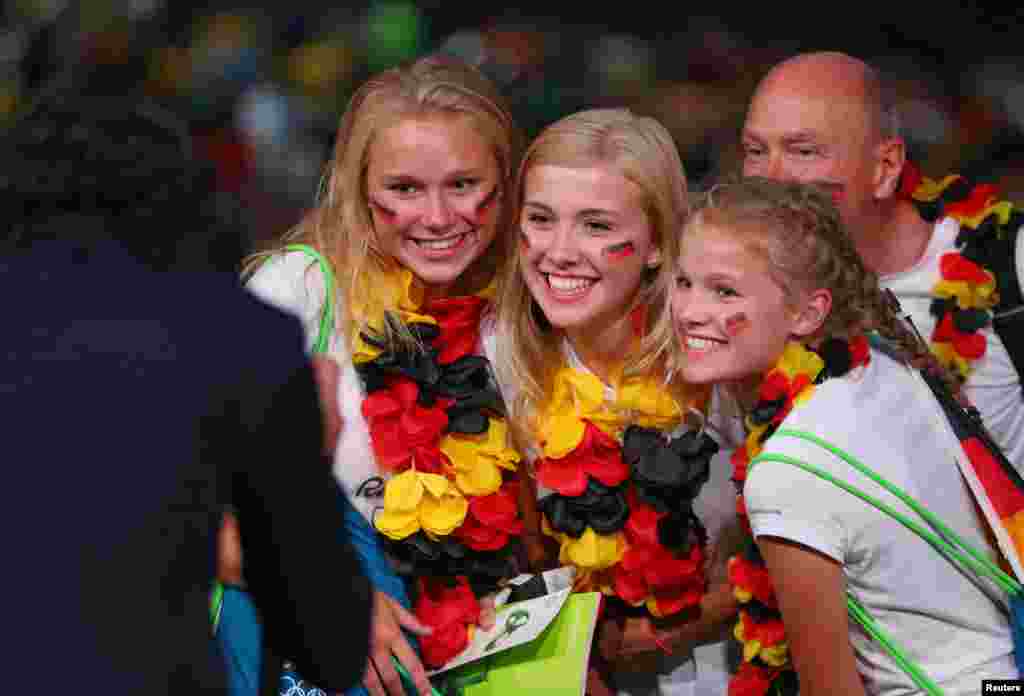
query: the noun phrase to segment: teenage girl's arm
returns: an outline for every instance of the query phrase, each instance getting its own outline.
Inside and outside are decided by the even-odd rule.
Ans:
[[[836,561],[805,546],[776,537],[760,536],[757,542],[773,582],[784,622],[792,660],[799,676],[801,696],[864,696],[865,692],[857,669],[851,644],[846,603],[846,586],[842,566]]]

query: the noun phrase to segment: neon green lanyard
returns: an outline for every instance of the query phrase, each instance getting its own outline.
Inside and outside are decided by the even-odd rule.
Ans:
[[[816,466],[790,456],[773,453],[761,453],[752,460],[750,467],[761,461],[774,461],[794,465],[856,496],[894,519],[926,541],[946,557],[954,559],[973,570],[977,575],[988,577],[1011,596],[1021,595],[1022,587],[1018,581],[1006,573],[984,554],[969,544],[945,524],[934,514],[898,487],[843,450],[811,433],[788,429],[779,429],[771,437],[792,437],[813,443],[835,455],[881,486],[895,496],[941,533],[941,537],[878,499]],[[867,610],[852,594],[848,593],[847,602],[849,614],[873,638],[883,647],[919,688],[934,696],[940,696],[942,691],[906,654],[883,630]]]
[[[325,285],[325,300],[321,314],[317,338],[312,349],[313,354],[323,354],[328,351],[330,338],[335,324],[336,282],[328,260],[318,251],[307,244],[292,244],[285,247],[285,251],[299,251],[311,256],[318,265],[323,276]],[[224,601],[225,586],[219,581],[215,579],[210,592],[210,611],[213,634],[216,635],[218,629]]]

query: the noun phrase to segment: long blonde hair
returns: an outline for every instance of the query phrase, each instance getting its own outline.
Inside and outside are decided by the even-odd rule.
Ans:
[[[872,330],[890,341],[901,360],[918,365],[926,364],[939,375],[955,395],[959,392],[959,385],[948,370],[942,367],[895,311],[890,300],[879,285],[877,275],[865,266],[828,193],[811,184],[775,181],[757,177],[749,177],[717,185],[695,204],[694,213],[685,225],[679,246],[704,226],[733,235],[755,253],[766,260],[769,274],[782,290],[787,301],[792,301],[799,292],[821,288],[829,290],[832,296],[831,308],[821,327],[806,342],[810,344],[819,344],[830,338],[845,339]],[[677,349],[669,365],[674,369],[680,353]]]
[[[460,115],[491,144],[500,171],[499,196],[503,198],[521,149],[520,136],[513,122],[510,109],[491,81],[475,68],[453,57],[431,56],[377,74],[360,87],[352,97],[340,122],[332,159],[326,165],[317,205],[292,229],[268,249],[249,257],[243,267],[243,279],[249,277],[268,255],[281,252],[288,244],[305,243],[324,254],[338,278],[338,291],[342,301],[338,320],[346,336],[352,336],[355,320],[348,311],[356,302],[371,307],[371,313],[391,311],[393,307],[376,306],[369,277],[373,271],[390,272],[397,264],[378,244],[368,201],[366,178],[370,146],[377,134],[404,119],[441,115]],[[459,279],[453,292],[471,294],[487,286],[504,265],[505,247],[499,238],[509,226],[510,205],[499,205],[498,239]]]
[[[638,350],[627,356],[622,376],[630,377],[660,369],[671,340],[671,325],[661,320],[661,309],[666,299],[666,268],[674,272],[678,247],[676,240],[687,215],[687,184],[681,159],[669,132],[654,119],[635,115],[627,109],[596,109],[575,113],[547,127],[529,146],[520,165],[512,191],[512,206],[517,214],[522,210],[526,174],[535,166],[550,165],[578,168],[608,167],[640,188],[642,204],[652,225],[654,238],[661,251],[661,266],[648,275],[629,310],[645,305],[651,319]],[[551,390],[555,372],[565,363],[561,347],[562,335],[548,326],[522,277],[518,233],[506,237],[506,254],[510,260],[503,274],[498,315],[499,339],[496,366],[501,384],[511,386],[514,395],[509,404],[509,421],[521,446],[531,443],[535,417]],[[686,400],[681,385],[673,384],[674,392],[681,404]],[[512,223],[518,230],[518,219]]]

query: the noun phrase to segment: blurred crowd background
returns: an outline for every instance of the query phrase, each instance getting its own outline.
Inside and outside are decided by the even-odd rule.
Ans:
[[[929,176],[955,172],[999,184],[1012,200],[1024,203],[1024,11],[1009,3],[908,3],[879,10],[866,4],[708,3],[618,3],[506,5],[492,0],[477,3],[397,0],[277,0],[272,3],[163,0],[5,0],[0,24],[0,129],[8,128],[45,96],[76,88],[98,93],[134,93],[157,100],[185,122],[199,145],[199,154],[216,163],[219,188],[242,195],[247,218],[242,248],[250,248],[285,231],[314,200],[337,123],[351,93],[369,74],[428,52],[443,50],[475,63],[500,84],[527,136],[565,114],[587,107],[623,105],[661,120],[673,133],[694,187],[736,167],[738,133],[753,86],[771,65],[797,51],[842,50],[875,63],[894,80],[913,156]]]

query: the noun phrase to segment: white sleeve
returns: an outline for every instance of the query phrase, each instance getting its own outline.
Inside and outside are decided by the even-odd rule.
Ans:
[[[311,257],[301,252],[289,252],[269,257],[246,282],[246,288],[261,299],[298,318],[302,323],[306,334],[307,348],[312,348],[317,336],[324,299],[325,286],[321,272]]]
[[[826,555],[842,564],[847,556],[850,534],[844,512],[848,510],[852,496],[836,486],[791,464],[774,461],[760,461],[750,469],[744,485],[744,494],[747,512],[755,537],[774,536],[801,544]],[[787,441],[783,444],[787,455],[813,464],[834,474],[831,463],[823,460],[831,457],[800,443]]]

